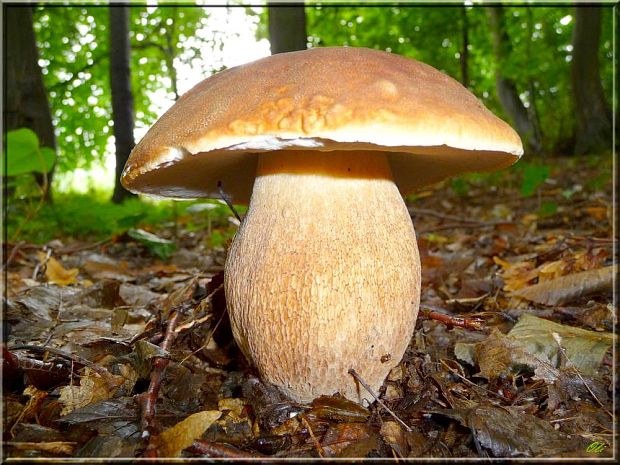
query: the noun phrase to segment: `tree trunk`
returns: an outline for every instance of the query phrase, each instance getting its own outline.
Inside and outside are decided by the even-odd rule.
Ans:
[[[116,151],[115,185],[112,199],[113,203],[119,203],[133,195],[120,185],[120,178],[129,155],[135,144],[133,134],[134,125],[133,104],[133,98],[131,90],[130,57],[129,26],[129,7],[111,6],[109,10],[110,36],[110,81],[112,101],[112,110]]]
[[[464,87],[468,87],[469,80],[468,65],[469,49],[468,51],[469,39],[469,23],[467,14],[467,10],[464,5],[461,9],[462,29],[461,28],[462,38],[462,47],[460,53],[461,81]]]
[[[571,70],[573,102],[576,120],[575,137],[575,153],[580,154],[588,152],[611,150],[612,146],[611,130],[612,126],[610,110],[605,99],[600,77],[599,54],[599,44],[601,32],[601,7],[584,7],[580,6],[575,8],[576,12],[572,39],[573,55]]]
[[[47,92],[43,80],[41,69],[38,63],[39,59],[33,23],[33,13],[30,6],[8,6],[5,10],[6,37],[11,38],[6,43],[6,91],[5,122],[7,131],[25,127],[31,129],[37,134],[41,146],[56,149],[56,142]],[[45,200],[51,201],[51,184],[53,173],[53,169],[45,175],[37,175],[37,181],[44,189],[43,193]]]
[[[305,50],[307,46],[306,19],[304,6],[281,6],[272,4],[268,4],[268,12],[269,32],[271,47],[271,53],[274,54],[299,50]]]
[[[534,124],[531,119],[528,111],[519,97],[519,93],[515,82],[503,73],[503,64],[508,54],[508,49],[510,46],[510,39],[505,28],[504,23],[503,7],[499,6],[486,8],[491,33],[493,41],[493,46],[496,63],[496,88],[499,100],[504,110],[511,120],[522,139],[527,151],[535,153],[541,152],[542,148],[542,142],[539,138]]]

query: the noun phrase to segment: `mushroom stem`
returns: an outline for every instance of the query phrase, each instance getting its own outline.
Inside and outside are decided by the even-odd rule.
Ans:
[[[373,400],[348,372],[352,367],[375,390],[379,389],[388,373],[401,359],[413,333],[419,305],[420,283],[420,264],[413,225],[405,204],[394,182],[385,152],[348,152],[283,151],[259,156],[257,175],[248,212],[230,249],[225,272],[225,289],[234,336],[243,353],[258,369],[263,379],[278,386],[282,392],[296,401],[307,402],[321,395],[341,394],[358,402]]]

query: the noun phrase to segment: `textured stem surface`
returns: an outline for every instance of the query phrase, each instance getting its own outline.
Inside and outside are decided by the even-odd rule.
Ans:
[[[347,371],[352,368],[374,389],[378,390],[388,373],[401,359],[413,333],[418,310],[420,289],[420,266],[413,224],[402,198],[395,184],[385,155],[377,152],[310,152],[293,151],[261,155],[249,210],[231,247],[226,265],[225,286],[229,312],[235,339],[246,356],[258,369],[263,379],[276,385],[288,396],[298,401],[307,402],[320,395],[338,392],[355,401],[372,398]]]

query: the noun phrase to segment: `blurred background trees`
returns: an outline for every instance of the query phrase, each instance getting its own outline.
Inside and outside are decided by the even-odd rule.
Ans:
[[[281,6],[270,4],[265,8],[238,7],[225,10],[246,14],[246,26],[254,30],[257,39],[270,39],[272,53],[322,46],[361,46],[384,50],[421,60],[454,77],[476,94],[488,107],[512,124],[524,140],[528,155],[567,155],[611,151],[612,43],[612,9],[607,7],[457,6]],[[116,180],[116,188],[107,194],[117,202],[126,196],[118,184],[119,173],[132,146],[161,113],[194,83],[224,68],[223,61],[213,65],[212,57],[221,54],[239,24],[209,22],[209,18],[223,12],[224,7],[164,6],[99,7],[89,6],[46,7],[12,6],[6,8],[8,35],[6,62],[7,77],[6,130],[29,128],[38,136],[39,145],[56,150],[55,170],[61,179],[51,184],[62,191],[62,178],[65,173],[88,172],[95,166],[106,166],[106,177]],[[20,186],[10,195],[20,196]]]

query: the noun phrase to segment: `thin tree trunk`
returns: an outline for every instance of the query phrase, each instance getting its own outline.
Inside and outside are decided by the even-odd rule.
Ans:
[[[468,48],[469,42],[469,24],[466,7],[464,5],[461,9],[462,29],[461,28],[462,38],[462,47],[460,53],[461,79],[462,86],[468,87],[469,80],[468,65],[469,52]]]
[[[110,36],[110,79],[112,102],[112,109],[116,150],[115,184],[112,201],[118,203],[133,195],[122,187],[119,180],[129,155],[135,144],[133,133],[134,126],[133,99],[131,88],[129,27],[129,7],[111,6],[109,10]]]
[[[304,5],[294,6],[281,6],[272,4],[268,4],[269,32],[271,47],[271,53],[274,54],[299,50],[303,50],[307,48],[306,19]]]
[[[24,127],[34,130],[39,139],[40,146],[56,149],[56,142],[47,92],[43,80],[41,69],[38,63],[39,59],[33,23],[33,14],[31,6],[8,6],[5,10],[6,37],[10,39],[6,43],[6,87],[5,122],[7,131]],[[45,189],[43,194],[46,201],[52,201],[51,184],[54,167],[48,174],[36,176],[37,182]]]
[[[530,74],[528,81],[528,88],[530,103],[528,110],[529,118],[534,129],[536,140],[540,140],[541,145],[544,138],[542,128],[540,122],[540,118],[537,106],[537,92],[532,75]],[[528,25],[527,30],[528,38],[527,36],[526,61],[529,63],[532,59],[532,39],[534,27],[534,21],[531,7],[526,7]]]
[[[571,70],[573,103],[576,120],[575,137],[575,153],[580,154],[593,151],[611,150],[611,131],[612,127],[610,110],[605,99],[600,77],[599,54],[599,46],[602,22],[600,7],[587,7],[577,6],[572,40],[573,50],[573,56]]]
[[[496,88],[499,100],[504,110],[511,120],[522,139],[527,150],[536,153],[540,152],[542,148],[541,140],[537,136],[537,132],[528,112],[520,98],[516,83],[511,79],[503,74],[502,66],[508,54],[507,52],[510,45],[510,40],[504,25],[504,18],[503,7],[499,6],[486,8],[489,21],[490,30],[492,36],[494,53],[497,64],[496,71]]]

